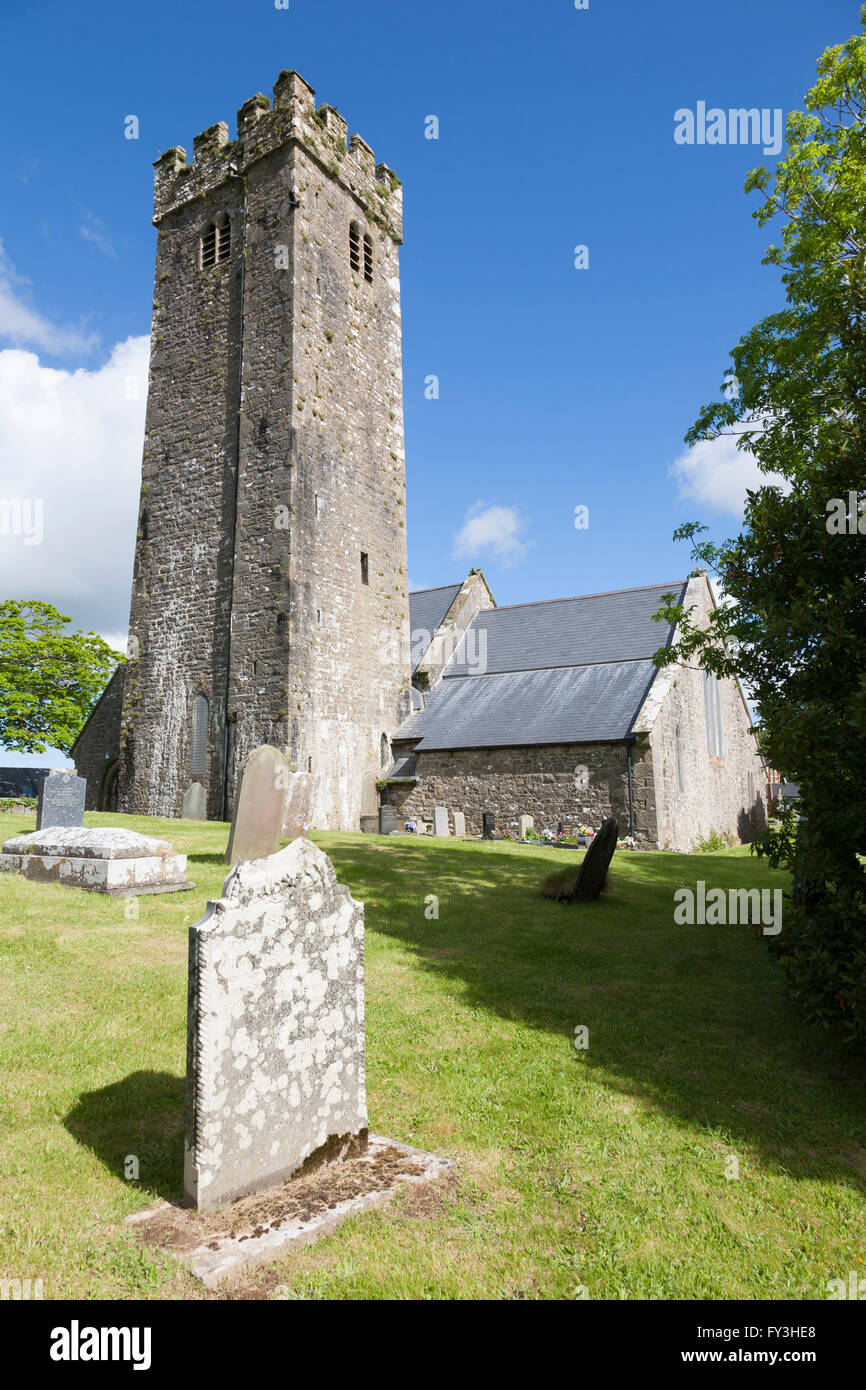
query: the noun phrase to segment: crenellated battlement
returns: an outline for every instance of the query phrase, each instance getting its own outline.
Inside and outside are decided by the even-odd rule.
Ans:
[[[295,71],[282,71],[273,86],[273,102],[261,92],[254,95],[237,111],[237,138],[232,141],[225,121],[213,125],[194,137],[192,162],[187,165],[184,147],[171,147],[155,163],[154,223],[158,224],[168,213],[198,197],[204,197],[231,178],[242,177],[251,165],[286,144],[296,143],[356,199],[369,219],[397,242],[402,243],[402,191],[398,177],[385,163],[377,163],[372,148],[356,133],[349,134],[347,122],[332,105],[315,106],[315,90]]]

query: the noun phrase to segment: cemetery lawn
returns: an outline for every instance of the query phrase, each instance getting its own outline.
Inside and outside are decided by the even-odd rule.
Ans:
[[[604,898],[583,907],[540,898],[540,880],[567,861],[562,851],[541,847],[323,833],[312,836],[332,857],[339,877],[366,906],[368,1103],[373,1131],[456,1158],[457,1177],[349,1221],[329,1239],[208,1295],[172,1255],[140,1250],[123,1221],[127,1214],[180,1194],[183,1150],[187,929],[222,885],[227,826],[89,813],[87,825],[117,824],[166,837],[188,855],[193,892],[138,898],[139,920],[125,918],[123,900],[0,875],[0,1277],[43,1278],[45,1298],[574,1299],[766,1299],[826,1299],[828,1279],[866,1278],[864,1064],[836,1040],[806,1028],[783,993],[781,973],[749,926],[674,926],[673,893],[678,886],[778,887],[786,881],[742,850],[692,856],[617,852]],[[34,828],[34,817],[0,815],[1,838]],[[139,1181],[123,1177],[127,1154],[139,1159]],[[438,897],[438,920],[424,915],[428,894]],[[579,1026],[588,1028],[588,1050],[573,1045]]]

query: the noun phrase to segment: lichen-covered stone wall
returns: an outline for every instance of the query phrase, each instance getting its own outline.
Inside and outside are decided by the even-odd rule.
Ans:
[[[400,658],[399,634],[408,621],[398,248],[402,223],[400,182],[366,145],[331,107],[315,108],[313,90],[295,73],[283,73],[274,88],[274,108],[260,95],[240,108],[236,142],[221,123],[196,137],[194,161],[187,166],[183,150],[169,151],[157,164],[155,203],[158,239],[150,383],[130,634],[132,648],[123,706],[120,797],[122,809],[176,816],[192,776],[192,712],[197,695],[210,701],[205,784],[209,816],[230,816],[239,767],[251,749],[266,742],[286,749],[295,771],[311,778],[312,824],[357,830],[361,814],[375,809],[383,743],[406,710],[409,653]],[[211,267],[201,266],[202,235],[213,224],[230,227],[231,254]],[[350,223],[357,229],[360,263],[350,265]]]
[[[113,776],[120,749],[120,727],[125,667],[121,665],[112,676],[71,751],[77,774],[87,780],[85,810],[106,810],[105,799],[107,779]]]
[[[719,682],[722,723],[722,755],[708,752],[703,672],[697,665],[663,668],[655,680],[659,690],[650,692],[645,720],[650,733],[658,815],[659,848],[689,851],[715,831],[739,841],[749,840],[766,822],[766,775],[739,683],[729,678]],[[713,601],[705,575],[696,575],[690,580],[683,604],[696,610],[696,619],[706,626]],[[681,765],[678,759],[678,741],[681,748]]]

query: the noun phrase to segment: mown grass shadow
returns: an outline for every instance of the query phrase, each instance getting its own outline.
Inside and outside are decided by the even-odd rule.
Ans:
[[[328,848],[340,876],[365,903],[367,928],[402,942],[428,971],[461,983],[466,1003],[571,1039],[576,1024],[589,1025],[592,1042],[584,1061],[603,1075],[604,1082],[693,1124],[721,1131],[758,1147],[766,1158],[793,1175],[847,1182],[866,1193],[866,1133],[862,1101],[866,1063],[836,1038],[809,1028],[785,994],[782,973],[751,926],[679,926],[673,922],[673,890],[700,880],[722,887],[787,887],[786,878],[751,856],[616,853],[603,897],[590,905],[559,903],[540,897],[541,880],[564,862],[564,856],[470,844],[431,848],[404,842],[375,855],[342,842]],[[438,901],[438,919],[425,917],[425,902],[432,893]]]
[[[182,1191],[185,1105],[185,1079],[166,1072],[136,1071],[117,1082],[81,1095],[63,1119],[64,1126],[77,1141],[96,1155],[109,1171],[139,1188],[169,1200],[176,1199]]]

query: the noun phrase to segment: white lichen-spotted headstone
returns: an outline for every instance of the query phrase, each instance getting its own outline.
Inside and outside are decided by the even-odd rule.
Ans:
[[[184,1185],[186,1202],[204,1211],[240,1197],[282,1183],[312,1158],[325,1161],[367,1140],[363,959],[364,941],[363,908],[337,880],[331,860],[309,840],[299,838],[274,855],[238,865],[226,879],[221,900],[209,903],[204,917],[189,930],[189,958],[186,1139]]]

